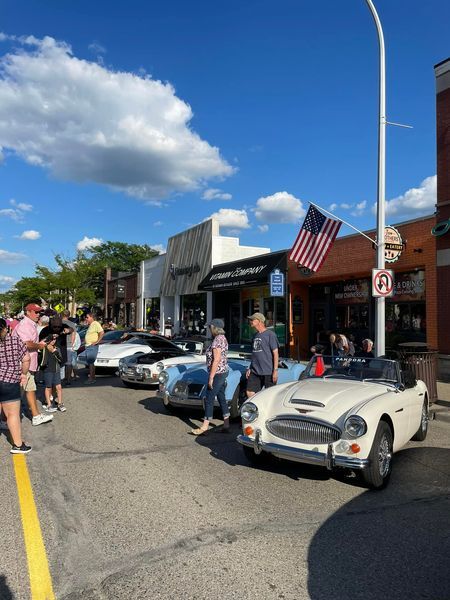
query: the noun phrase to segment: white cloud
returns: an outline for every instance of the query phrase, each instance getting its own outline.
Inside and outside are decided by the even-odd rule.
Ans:
[[[48,37],[40,40],[31,36],[15,40],[27,46],[13,50],[0,59],[0,146],[14,152],[27,162],[47,169],[57,178],[81,182],[95,182],[143,199],[160,198],[168,194],[196,189],[210,179],[228,177],[236,170],[221,157],[218,148],[212,146],[192,130],[190,124],[193,114],[190,105],[177,97],[171,84],[127,72],[114,71],[96,63],[76,58],[68,45]]]
[[[12,287],[16,280],[13,277],[0,275],[0,291],[3,292],[7,291],[8,289]]]
[[[329,206],[329,210],[333,212],[334,211],[338,208],[338,204],[337,203],[333,203]]]
[[[269,226],[265,224],[263,225],[258,225],[258,228],[261,233],[265,233],[268,232],[269,228]]]
[[[154,245],[150,245],[150,249],[151,248],[159,253],[157,254],[163,254],[166,252],[166,248],[161,244],[156,244]]]
[[[10,204],[16,208],[18,210],[24,212],[29,212],[33,210],[33,206],[30,204],[19,202],[18,202],[14,199],[10,199]]]
[[[26,258],[27,257],[23,254],[12,252],[10,252],[6,250],[0,249],[0,262],[7,263],[16,263]]]
[[[90,248],[99,246],[103,244],[103,240],[101,238],[97,238],[95,237],[89,238],[85,235],[82,240],[80,240],[77,244],[77,250],[80,251],[84,251]]]
[[[41,236],[40,232],[39,232],[35,230],[26,230],[19,236],[15,236],[23,240],[36,240],[40,238]]]
[[[88,49],[94,54],[98,55],[99,54],[105,54],[106,52],[106,48],[98,42],[97,41],[93,41],[92,43],[88,45]]]
[[[24,213],[29,212],[33,210],[33,206],[29,204],[16,202],[14,199],[10,199],[9,204],[14,208],[6,208],[0,209],[0,217],[10,218],[15,221],[19,222],[23,222],[24,218]]]
[[[412,188],[408,190],[404,194],[386,202],[386,215],[402,215],[410,217],[415,217],[419,215],[431,214],[434,212],[437,199],[437,176],[433,175],[423,180],[418,188]],[[376,214],[376,203],[372,209]]]
[[[152,224],[157,227],[164,225],[163,224],[163,222],[161,221],[157,221]]]
[[[254,211],[256,218],[260,221],[270,223],[297,223],[306,213],[301,201],[285,191],[279,192],[269,196],[258,198]]]
[[[217,212],[212,214],[209,218],[217,218],[220,226],[226,228],[231,229],[236,232],[241,230],[250,228],[248,216],[246,210],[230,209],[226,208],[222,208]]]
[[[219,189],[211,188],[207,189],[202,195],[202,199],[207,200],[230,200],[232,199],[232,195],[230,193],[226,193]]]

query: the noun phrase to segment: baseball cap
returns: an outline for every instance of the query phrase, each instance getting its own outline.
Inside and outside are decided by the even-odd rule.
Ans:
[[[43,310],[42,307],[34,303],[29,303],[31,304],[26,305],[25,310],[28,311],[40,312]]]
[[[210,326],[211,326],[215,327],[219,329],[223,329],[225,325],[223,319],[217,318],[213,319],[207,324]]]
[[[250,320],[258,320],[262,323],[265,323],[265,316],[261,313],[257,312],[247,317]]]

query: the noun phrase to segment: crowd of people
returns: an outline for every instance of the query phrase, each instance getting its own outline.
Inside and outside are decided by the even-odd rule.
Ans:
[[[0,429],[9,431],[12,443],[11,454],[28,454],[32,448],[23,441],[21,430],[21,414],[29,415],[32,426],[38,426],[52,421],[56,412],[66,413],[63,397],[63,381],[69,386],[76,377],[77,351],[81,343],[77,327],[77,319],[70,316],[70,312],[65,310],[61,315],[51,309],[45,309],[35,303],[28,303],[21,318],[8,319],[0,318]],[[92,313],[88,312],[83,316],[86,326],[85,345],[88,356],[89,374],[87,383],[95,383],[95,371],[94,364],[98,349],[98,345],[104,334],[104,330]],[[37,397],[38,385],[44,389],[40,407]]]

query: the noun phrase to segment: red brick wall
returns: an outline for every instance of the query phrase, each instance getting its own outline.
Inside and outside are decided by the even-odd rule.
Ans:
[[[436,269],[436,238],[431,234],[431,230],[435,223],[435,217],[432,216],[411,222],[395,226],[400,232],[406,245],[399,260],[394,263],[387,263],[386,267],[398,272],[412,271],[417,268],[424,268],[426,280],[426,300],[427,342],[430,348],[438,348]],[[288,268],[288,277],[291,288],[291,295],[298,294],[308,296],[309,285],[371,276],[371,269],[376,266],[376,252],[369,241],[358,234],[337,239],[321,270],[309,277],[301,276],[296,264],[289,261]],[[309,334],[309,310],[306,310],[307,303],[305,301],[305,323],[300,326],[293,325],[291,333],[292,338],[291,345],[292,354],[296,356],[296,349],[297,343],[303,351],[308,350]],[[369,233],[370,238],[376,236],[374,231]],[[413,252],[420,248],[422,252]],[[447,295],[447,303],[450,299],[450,295]],[[298,344],[297,339],[302,340]]]
[[[437,206],[436,223],[450,219],[450,88],[437,94],[436,101],[437,152]],[[450,320],[449,316],[450,288],[450,266],[437,267],[438,280],[437,285],[437,311],[438,333],[438,347],[441,353],[450,354]],[[436,238],[437,250],[450,249],[450,232]]]

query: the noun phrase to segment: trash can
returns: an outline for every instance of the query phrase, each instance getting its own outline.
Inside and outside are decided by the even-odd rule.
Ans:
[[[414,373],[416,378],[422,380],[427,386],[429,393],[429,403],[431,404],[437,400],[437,363],[438,351],[428,351],[416,350],[416,352],[412,346],[406,350],[402,348],[399,349],[399,358],[402,364],[403,368],[411,369]]]

